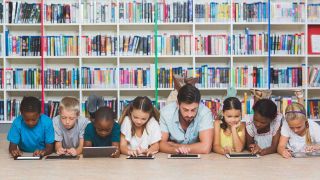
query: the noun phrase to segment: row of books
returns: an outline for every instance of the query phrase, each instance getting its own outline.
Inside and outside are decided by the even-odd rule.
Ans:
[[[154,22],[154,14],[155,8],[154,3],[150,2],[147,2],[143,0],[141,1],[123,2],[119,2],[119,19],[120,23],[150,23]]]
[[[90,36],[82,36],[82,55],[89,56],[114,56],[116,55],[117,45],[117,37],[108,35],[98,35],[94,36],[88,35]]]
[[[87,1],[83,2],[80,4],[80,8],[83,13],[83,22],[88,23],[115,23],[116,21],[116,9],[117,5],[115,1],[104,1],[106,2],[101,1],[91,0],[92,1]],[[122,4],[124,3],[119,2],[119,15],[123,14],[120,12]]]
[[[44,70],[44,83],[45,83],[44,87],[48,89],[74,89],[79,88],[80,81],[79,80],[79,69],[77,68],[48,68]]]
[[[217,35],[209,35],[205,36],[199,35],[195,37],[195,53],[198,55],[230,55],[231,53],[231,39],[229,35],[223,34]]]
[[[217,117],[217,116],[221,110],[222,108],[222,102],[220,98],[212,98],[210,99],[201,99],[201,103],[202,103],[208,107],[211,111],[214,118]]]
[[[41,4],[39,3],[28,3],[19,1],[15,2],[9,1],[10,2],[6,2],[6,8],[8,12],[7,16],[8,20],[7,22],[16,24],[23,23],[29,24],[36,23],[40,23],[40,8]]]
[[[172,35],[164,34],[162,35],[158,35],[158,47],[157,45],[159,55],[191,55],[192,44],[192,35]]]
[[[4,79],[4,69],[2,68],[0,68],[0,89],[3,89],[4,87],[4,83],[3,85]]]
[[[268,34],[263,32],[264,33],[250,33],[250,31],[247,27],[245,30],[245,34],[234,34],[232,38],[233,38],[233,45],[232,43],[233,53],[236,55],[262,55],[267,54],[268,50]]]
[[[268,6],[267,2],[260,2],[262,1],[258,2],[249,3],[245,2],[237,2],[232,4],[233,8],[233,10],[232,14],[234,22],[266,22],[268,19]]]
[[[7,100],[6,101],[6,107],[7,107],[6,111],[7,115],[6,119],[11,121],[13,120],[20,115],[20,108],[21,100],[15,99],[9,99]]]
[[[6,31],[5,37],[6,51],[6,55],[9,56],[40,56],[41,50],[41,40],[40,36],[17,36],[9,34],[9,31]]]
[[[242,117],[245,121],[246,120],[249,118],[248,116],[253,114],[254,113],[252,108],[254,104],[254,100],[253,97],[252,97],[245,92],[243,95],[243,99],[240,100],[242,105]]]
[[[8,68],[10,69],[6,69],[5,73],[6,75],[5,79],[6,83],[6,88],[9,89],[40,89],[41,87],[41,72],[40,68]]]
[[[267,86],[268,81],[267,80],[268,75],[268,71],[266,68],[253,66],[246,66],[244,67],[236,67],[234,73],[235,86],[239,88],[266,88]]]
[[[174,22],[175,23],[180,23],[185,22],[183,23],[189,22],[193,22],[193,0],[189,0],[179,1],[175,0],[173,1],[163,1],[158,2],[158,21],[162,23]]]
[[[5,120],[4,113],[4,100],[2,99],[0,99],[0,121],[4,121]]]
[[[279,22],[304,22],[305,20],[305,2],[293,2],[287,1],[289,2],[271,2],[271,15],[272,21]]]
[[[201,4],[197,2],[197,4],[195,4],[195,14],[194,14],[196,23],[197,22],[226,22],[230,21],[230,4],[226,2],[209,2],[203,3]]]
[[[176,67],[160,67],[158,70],[158,87],[161,88],[173,88],[173,75],[180,75],[184,77],[188,77],[192,76],[193,72],[192,68]]]
[[[119,76],[120,88],[154,88],[155,70],[155,68],[154,64],[150,64],[150,67],[144,67],[136,68],[138,67],[122,68],[122,66],[119,70]]]
[[[78,42],[79,44],[78,36],[58,35],[60,36],[45,36],[44,41],[44,52],[43,50],[44,55],[49,56],[78,56],[79,46]]]
[[[77,23],[80,16],[79,8],[79,4],[78,3],[74,3],[68,4],[67,3],[61,4],[53,3],[55,4],[51,4],[47,3],[49,4],[44,4],[44,22],[46,23],[50,23],[54,24],[59,23]]]
[[[307,103],[307,107],[308,105],[307,109],[308,117],[312,119],[320,119],[320,100],[318,99],[309,99]]]
[[[277,106],[277,111],[282,114],[285,115],[285,111],[288,105],[289,105],[293,102],[297,102],[297,99],[295,98],[293,98],[289,96],[271,96],[271,99],[274,101]]]
[[[204,66],[198,67],[196,69],[196,77],[200,78],[199,79],[198,83],[195,85],[199,88],[224,88],[228,87],[230,79],[230,68],[226,67],[210,67],[207,65],[202,65]],[[192,67],[190,70],[190,74],[192,71]]]
[[[310,3],[312,4],[308,4],[307,7],[307,12],[308,22],[319,22],[320,20],[320,4],[318,3]]]
[[[309,87],[319,87],[320,85],[320,71],[319,67],[308,67],[308,81]]]
[[[3,5],[4,4],[0,3],[0,23],[3,23],[4,11]]]
[[[277,88],[277,87],[281,88],[294,87],[302,87],[303,83],[303,77],[304,71],[302,67],[294,67],[280,68],[276,68],[272,67],[270,68],[271,80],[270,78],[271,87]]]
[[[60,102],[58,101],[53,101],[49,100],[48,102],[45,102],[44,107],[44,114],[45,114],[52,119],[54,117],[58,115],[59,113],[59,108]]]
[[[119,38],[119,47],[120,55],[128,56],[137,55],[150,55],[154,54],[154,39],[152,35],[138,36],[140,35],[121,35]]]
[[[86,67],[82,67],[81,74],[82,88],[88,89],[95,88],[116,88],[117,82],[117,69],[115,68],[98,68]]]
[[[304,33],[297,33],[293,34],[272,34],[270,38],[271,50],[270,48],[271,54],[280,54],[295,55],[299,55],[304,54],[305,44],[305,37]]]

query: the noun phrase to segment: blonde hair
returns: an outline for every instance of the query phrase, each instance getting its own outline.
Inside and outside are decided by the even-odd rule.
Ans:
[[[299,103],[294,102],[288,106],[287,107],[285,113],[285,117],[286,121],[297,120],[302,120],[307,123],[308,123],[308,120],[306,115],[306,111],[303,105]],[[306,143],[307,145],[311,145],[312,144],[311,139],[310,130],[309,132],[309,127],[310,126],[306,125]]]
[[[66,96],[68,97],[64,97],[61,101],[59,107],[59,111],[61,112],[63,110],[72,111],[76,112],[77,116],[79,116],[80,112],[80,104],[78,99],[74,97],[72,97]]]

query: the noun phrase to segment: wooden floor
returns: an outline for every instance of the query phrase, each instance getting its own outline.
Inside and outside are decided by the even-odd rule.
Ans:
[[[235,179],[239,180],[246,179],[251,179],[260,180],[267,179],[271,180],[282,179],[298,179],[302,180],[311,179],[320,179],[320,158],[296,159],[285,160],[277,154],[265,156],[259,159],[226,159],[224,156],[215,154],[204,155],[198,160],[181,160],[167,159],[167,154],[157,154],[156,160],[128,160],[122,155],[119,159],[103,158],[85,159],[81,158],[78,160],[53,160],[25,161],[16,161],[11,158],[8,153],[8,144],[4,135],[0,135],[0,179],[61,179],[118,179],[197,179]]]

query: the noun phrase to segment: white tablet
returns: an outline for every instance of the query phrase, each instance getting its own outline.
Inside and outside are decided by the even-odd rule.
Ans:
[[[150,156],[143,155],[139,155],[137,156],[127,156],[126,160],[127,159],[153,159],[156,157],[154,155]]]
[[[260,155],[256,154],[246,153],[233,153],[229,154],[226,154],[226,157],[230,159],[246,159],[250,158],[248,159],[255,158],[260,158]]]
[[[15,157],[14,160],[40,160],[43,158],[40,156],[17,156],[19,157]]]
[[[199,159],[201,158],[199,154],[168,154],[168,159]]]

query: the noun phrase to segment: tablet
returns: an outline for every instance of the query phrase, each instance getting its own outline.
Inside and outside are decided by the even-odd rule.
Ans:
[[[13,160],[41,160],[42,158],[42,156],[18,156],[13,158],[15,159]]]
[[[69,160],[79,160],[79,156],[64,155],[49,155],[51,156],[46,156],[46,160],[60,159]]]
[[[86,158],[104,157],[111,157],[112,154],[116,152],[117,148],[118,147],[112,146],[106,146],[104,147],[83,147],[83,157]]]
[[[200,155],[198,154],[168,154],[168,159],[200,159]]]
[[[153,159],[156,157],[154,155],[150,156],[143,155],[139,155],[137,156],[127,156],[126,160],[127,159]]]
[[[292,156],[296,158],[305,158],[316,157],[320,157],[320,152],[294,152],[296,153],[292,153]]]
[[[230,154],[226,154],[226,157],[230,159],[239,159],[239,158],[241,159],[245,158],[243,159],[250,158],[260,158],[260,155],[256,154],[246,153],[234,153]]]

